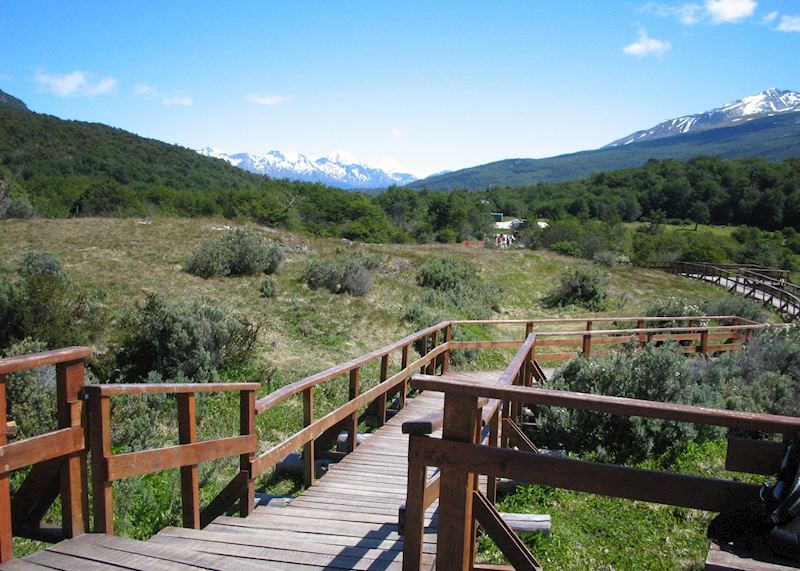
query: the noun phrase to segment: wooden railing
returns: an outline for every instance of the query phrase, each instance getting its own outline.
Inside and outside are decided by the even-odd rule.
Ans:
[[[253,485],[252,462],[257,446],[253,415],[255,392],[259,387],[259,383],[182,383],[178,384],[116,384],[87,386],[85,392],[88,397],[89,415],[89,428],[92,456],[92,478],[94,531],[109,534],[114,531],[112,483],[117,480],[174,468],[181,468],[181,493],[184,527],[201,529],[197,464],[225,457],[240,456],[240,471],[235,480],[242,482],[243,493],[240,499],[240,512],[245,516],[253,510]],[[110,397],[167,393],[177,396],[179,445],[163,448],[139,451],[116,455],[112,454],[110,418]],[[196,393],[238,390],[240,394],[240,436],[197,442],[196,409]]]
[[[428,466],[440,467],[441,475],[436,568],[454,570],[472,569],[474,561],[476,519],[516,569],[527,570],[542,569],[538,563],[498,515],[492,504],[477,488],[477,475],[488,475],[584,492],[711,511],[720,511],[746,505],[757,497],[759,486],[734,481],[639,469],[545,455],[537,452],[482,445],[479,438],[482,410],[489,399],[510,403],[526,403],[538,406],[554,406],[627,416],[636,416],[720,426],[743,430],[783,434],[784,438],[800,431],[800,418],[709,409],[683,405],[528,387],[469,383],[450,378],[419,375],[412,378],[412,386],[421,390],[445,392],[445,403],[441,439],[412,434],[409,444],[409,473],[424,473]],[[779,442],[740,439],[730,441],[726,469],[759,473],[775,472],[780,462],[782,447]],[[407,524],[403,569],[418,569],[421,530]],[[409,478],[408,504],[420,501],[419,491]]]
[[[742,345],[756,330],[763,329],[767,325],[735,316],[682,316],[678,317],[600,317],[589,319],[494,320],[464,320],[451,322],[454,327],[461,325],[510,326],[524,327],[523,340],[536,328],[537,336],[534,361],[543,362],[561,362],[569,360],[580,354],[587,356],[604,356],[611,349],[623,344],[634,343],[641,347],[651,342],[662,344],[668,342],[679,343],[680,350],[687,354],[699,354],[705,356],[740,349]],[[469,341],[452,341],[449,349],[483,349],[518,348],[523,342],[518,339],[505,340]],[[546,328],[557,326],[555,331]],[[687,325],[672,325],[685,322]],[[578,326],[574,329],[568,329],[569,326]]]
[[[0,433],[0,563],[13,558],[12,535],[52,539],[76,537],[88,529],[88,504],[85,465],[86,449],[84,441],[84,415],[80,393],[84,386],[84,360],[93,354],[88,347],[74,347],[0,360],[0,419],[2,426]],[[6,393],[7,375],[48,365],[56,365],[56,406],[58,430],[8,444],[7,402]],[[62,530],[42,530],[40,526],[42,517],[59,494],[61,498],[62,514]],[[31,465],[32,469],[11,500],[10,472]]]
[[[357,444],[358,425],[360,409],[372,403],[372,411],[379,427],[385,422],[389,394],[399,392],[399,407],[404,405],[408,389],[408,381],[415,372],[422,371],[432,374],[437,368],[445,374],[449,369],[451,334],[452,330],[450,322],[442,322],[361,357],[318,373],[286,386],[257,401],[255,405],[255,414],[261,414],[295,395],[303,394],[303,429],[255,458],[252,472],[256,477],[270,469],[290,452],[303,447],[304,479],[308,486],[315,480],[315,441],[329,431],[336,432],[341,428],[347,431],[351,451]],[[314,392],[320,385],[346,375],[349,377],[349,399],[346,403],[319,419],[315,419],[313,414]],[[361,374],[364,367],[375,362],[381,363],[378,384],[366,391],[361,390]],[[400,352],[400,371],[389,376],[389,365],[391,354]],[[416,343],[422,356],[410,363],[411,350]]]
[[[330,445],[330,436],[347,431],[350,452],[356,447],[359,422],[369,415],[379,427],[385,420],[394,394],[397,409],[403,406],[409,390],[409,380],[415,373],[448,375],[452,351],[463,349],[517,349],[517,353],[497,386],[526,387],[545,379],[539,362],[566,360],[579,354],[596,355],[617,344],[677,341],[685,353],[707,355],[739,348],[742,341],[764,325],[733,316],[694,317],[620,317],[552,320],[444,321],[363,356],[287,385],[260,399],[255,399],[256,383],[91,385],[84,387],[82,360],[92,354],[89,348],[72,348],[0,361],[0,412],[5,412],[5,380],[7,374],[44,365],[57,365],[59,431],[6,445],[10,426],[0,437],[0,556],[11,558],[11,528],[15,535],[49,537],[37,525],[57,494],[59,473],[64,517],[63,534],[50,535],[50,539],[75,536],[88,528],[86,449],[91,448],[94,531],[114,533],[112,483],[120,479],[172,468],[181,469],[181,491],[184,526],[198,528],[237,505],[241,515],[249,514],[254,504],[254,480],[295,450],[302,449],[305,484],[314,482],[318,444]],[[112,455],[110,398],[145,394],[174,394],[178,402],[178,446]],[[195,394],[214,391],[240,391],[240,436],[197,442]],[[521,401],[490,399],[483,403],[480,439],[491,447],[512,445],[529,450],[536,449],[514,422],[521,412]],[[303,396],[303,429],[259,454],[256,422],[259,416],[298,394]],[[201,511],[198,499],[197,464],[215,459],[239,455],[240,471],[214,500]],[[348,400],[318,419],[314,414],[315,391],[336,380],[348,381]],[[407,520],[414,522],[439,495],[439,480],[425,481],[424,471],[409,468],[409,479],[424,495],[424,508],[408,506]],[[511,339],[452,341],[456,328],[477,325],[498,328],[493,337],[502,336],[502,329],[521,330]],[[12,500],[9,493],[8,474],[20,466],[36,464]],[[362,377],[366,366],[377,371],[374,386],[365,389]],[[446,415],[430,420],[428,433],[446,423]],[[490,474],[489,501],[494,499],[494,476]],[[89,400],[84,411],[81,398]]]
[[[788,271],[756,266],[679,262],[651,263],[649,267],[710,282],[726,287],[730,292],[738,291],[748,298],[759,301],[777,311],[790,320],[800,318],[800,286],[790,283]]]

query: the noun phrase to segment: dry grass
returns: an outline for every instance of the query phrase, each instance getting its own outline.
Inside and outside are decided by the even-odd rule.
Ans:
[[[205,239],[219,235],[230,221],[218,219],[187,219],[157,218],[146,222],[135,219],[45,219],[0,221],[0,263],[12,263],[28,249],[47,250],[59,256],[76,282],[106,289],[112,312],[119,314],[142,300],[146,292],[158,292],[175,299],[204,299],[219,303],[261,325],[261,356],[279,369],[280,376],[289,379],[318,371],[388,343],[408,333],[410,328],[400,320],[404,307],[421,293],[414,280],[417,266],[432,256],[449,255],[468,261],[479,268],[483,277],[499,283],[502,318],[574,316],[587,313],[579,308],[546,309],[539,301],[552,285],[561,267],[592,263],[544,252],[466,248],[460,245],[368,245],[364,247],[385,257],[384,268],[375,273],[373,292],[361,299],[309,290],[299,279],[306,261],[317,255],[332,255],[337,247],[354,248],[361,246],[262,228],[266,237],[285,245],[287,258],[277,275],[277,296],[267,300],[258,296],[262,276],[202,279],[182,271],[184,260]],[[656,298],[670,294],[699,299],[722,295],[716,287],[654,271],[632,268],[610,269],[610,283],[617,300],[605,314],[630,315],[640,313]]]

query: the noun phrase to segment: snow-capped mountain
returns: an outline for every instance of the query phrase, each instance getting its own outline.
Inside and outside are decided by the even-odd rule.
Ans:
[[[364,189],[383,188],[393,185],[401,186],[414,181],[416,177],[408,173],[392,172],[373,166],[358,163],[354,158],[344,153],[334,153],[324,157],[313,159],[299,153],[272,151],[262,154],[253,154],[245,153],[229,154],[217,149],[209,147],[198,150],[200,154],[224,160],[235,166],[254,173],[266,175],[272,178],[311,182],[316,182],[344,189]]]
[[[754,95],[727,104],[715,109],[701,113],[672,119],[661,123],[649,129],[635,132],[627,136],[614,141],[603,148],[622,146],[633,143],[732,125],[758,117],[769,116],[774,114],[800,111],[800,93],[792,91],[771,88]]]

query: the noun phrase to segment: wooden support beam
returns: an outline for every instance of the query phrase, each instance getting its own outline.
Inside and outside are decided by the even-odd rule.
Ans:
[[[437,541],[436,568],[441,569],[466,571],[471,568],[474,558],[475,531],[472,514],[473,492],[476,488],[476,475],[462,465],[446,464],[441,466],[440,505],[439,531]],[[470,396],[445,394],[444,413],[443,440],[471,445],[476,433],[478,422],[477,398]],[[423,456],[415,456],[413,460],[418,463]],[[420,439],[417,448],[421,448],[424,439]]]
[[[60,487],[62,506],[62,526],[66,537],[71,538],[82,534],[88,530],[88,490],[86,468],[86,450],[83,444],[85,433],[83,403],[81,395],[85,382],[84,364],[82,360],[69,361],[56,364],[57,419],[59,429],[79,429],[81,437],[81,449],[65,458],[61,468]]]
[[[443,353],[442,368],[442,374],[445,375],[449,373],[451,354],[449,349]],[[449,346],[452,340],[452,325],[448,324],[445,328],[445,337],[444,342]]]
[[[199,477],[197,463],[180,467],[182,515],[183,527],[195,529],[200,529]],[[177,400],[179,439],[180,444],[192,444],[197,442],[196,409],[196,398],[194,393],[184,393],[176,395]]]
[[[418,571],[421,567],[423,544],[425,511],[424,496],[426,481],[427,465],[411,461],[412,451],[414,444],[415,438],[409,438],[409,455],[407,489],[402,531],[404,536],[403,559],[403,571]]]
[[[0,471],[0,563],[13,559],[12,528],[10,483],[8,472]],[[6,384],[6,374],[0,374],[0,420],[6,423],[7,417]],[[7,435],[3,431],[0,435],[0,447],[7,445]]]
[[[89,399],[89,423],[92,472],[93,510],[93,530],[97,533],[104,533],[112,536],[114,531],[113,510],[113,494],[107,461],[111,455],[110,426],[110,401],[108,397],[98,396]]]
[[[539,571],[543,569],[511,528],[502,518],[485,496],[476,490],[473,494],[473,512],[475,517],[493,541],[517,571]],[[440,533],[442,529],[440,524]]]
[[[405,376],[401,384],[400,395],[400,404],[401,408],[404,408],[408,397],[408,381],[409,377]],[[411,345],[407,344],[401,348],[401,371],[405,370],[408,366],[410,346]],[[446,361],[449,365],[449,350],[447,353]]]
[[[357,410],[351,413],[347,426],[348,437],[349,441],[348,448],[348,452],[353,452],[358,444],[357,440],[359,419],[359,411]],[[361,391],[361,366],[351,370],[349,374],[349,400],[352,401],[358,397]]]
[[[246,517],[253,511],[255,500],[255,478],[253,465],[256,449],[240,454],[240,475],[244,475],[243,491],[240,497],[240,517]],[[240,391],[240,435],[253,437],[257,439],[255,424],[255,390],[249,389]]]
[[[437,358],[434,358],[428,363],[427,368],[427,374],[435,374],[436,370]],[[430,335],[431,343],[431,349],[435,349],[437,347],[438,337],[438,330],[434,330]]]
[[[303,449],[304,471],[304,483],[308,488],[314,483],[316,475],[315,472],[315,444],[313,439],[312,439],[304,445]],[[313,405],[314,399],[314,388],[313,386],[303,390],[303,417],[304,427],[309,427],[314,421]]]
[[[591,333],[588,333],[583,336],[582,349],[583,355],[586,357],[591,357],[592,337]],[[592,321],[587,319],[586,326],[586,331],[588,332],[592,330]]]

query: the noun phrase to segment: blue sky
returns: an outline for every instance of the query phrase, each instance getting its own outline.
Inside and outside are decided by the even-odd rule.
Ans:
[[[800,3],[796,0],[690,0],[686,2],[620,0],[366,1],[138,1],[0,0],[0,88],[26,101],[33,110],[66,118],[101,122],[172,143],[195,148],[211,146],[230,152],[298,151],[314,157],[342,150],[361,160],[422,175],[513,157],[543,157],[601,146],[628,133],[680,115],[706,110],[770,87],[800,90]]]

